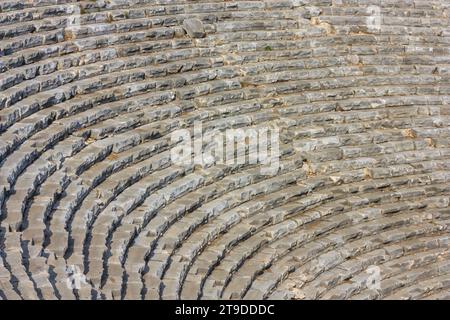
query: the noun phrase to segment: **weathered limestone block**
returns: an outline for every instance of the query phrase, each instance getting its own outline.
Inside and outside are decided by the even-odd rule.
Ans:
[[[183,27],[187,34],[192,38],[203,38],[205,35],[205,30],[202,22],[200,19],[190,18],[189,19],[185,19],[183,22]]]

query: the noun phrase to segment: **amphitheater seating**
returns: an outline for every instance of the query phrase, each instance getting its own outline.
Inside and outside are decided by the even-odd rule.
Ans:
[[[0,1],[0,300],[133,299],[450,299],[450,24],[450,4],[443,0],[207,0],[116,0],[94,1],[62,0]],[[233,129],[279,128],[279,168],[273,172],[261,175],[261,164],[243,162],[179,165],[170,153],[180,142],[172,139],[177,130],[185,130],[195,138],[197,122],[202,122],[202,134]],[[206,142],[200,149],[209,150]]]

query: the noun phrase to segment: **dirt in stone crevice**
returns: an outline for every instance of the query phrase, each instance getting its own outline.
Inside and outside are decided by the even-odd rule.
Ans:
[[[305,172],[306,171],[308,176],[316,176],[317,174],[313,168],[312,165],[311,161],[307,159],[305,159],[303,163],[303,167],[305,168]]]
[[[320,17],[311,17],[310,19],[311,25],[318,27],[319,27],[325,30],[327,35],[334,35],[336,34],[336,30],[335,29],[330,23],[321,21]]]

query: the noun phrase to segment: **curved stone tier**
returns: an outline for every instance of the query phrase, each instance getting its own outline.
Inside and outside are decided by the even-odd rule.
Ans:
[[[450,1],[443,0],[100,0],[2,0],[0,8],[0,299],[450,299],[450,22]],[[204,134],[213,130],[279,128],[279,170],[261,175],[261,164],[179,165],[170,153],[177,144],[172,135],[182,128],[195,137],[195,123],[201,121]]]

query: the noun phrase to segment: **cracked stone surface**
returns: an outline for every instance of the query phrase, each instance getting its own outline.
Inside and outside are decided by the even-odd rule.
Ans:
[[[123,1],[9,0],[0,2],[0,300],[7,299],[431,299],[450,299],[450,49],[449,0],[266,0],[242,1],[136,0],[124,5]],[[194,125],[201,120],[205,136],[217,130],[279,128],[279,168],[268,174],[261,174],[262,165],[249,163],[196,165],[179,165],[170,153],[181,142],[171,137],[181,128],[191,137],[198,135]],[[199,149],[210,150],[212,146],[204,141]]]

